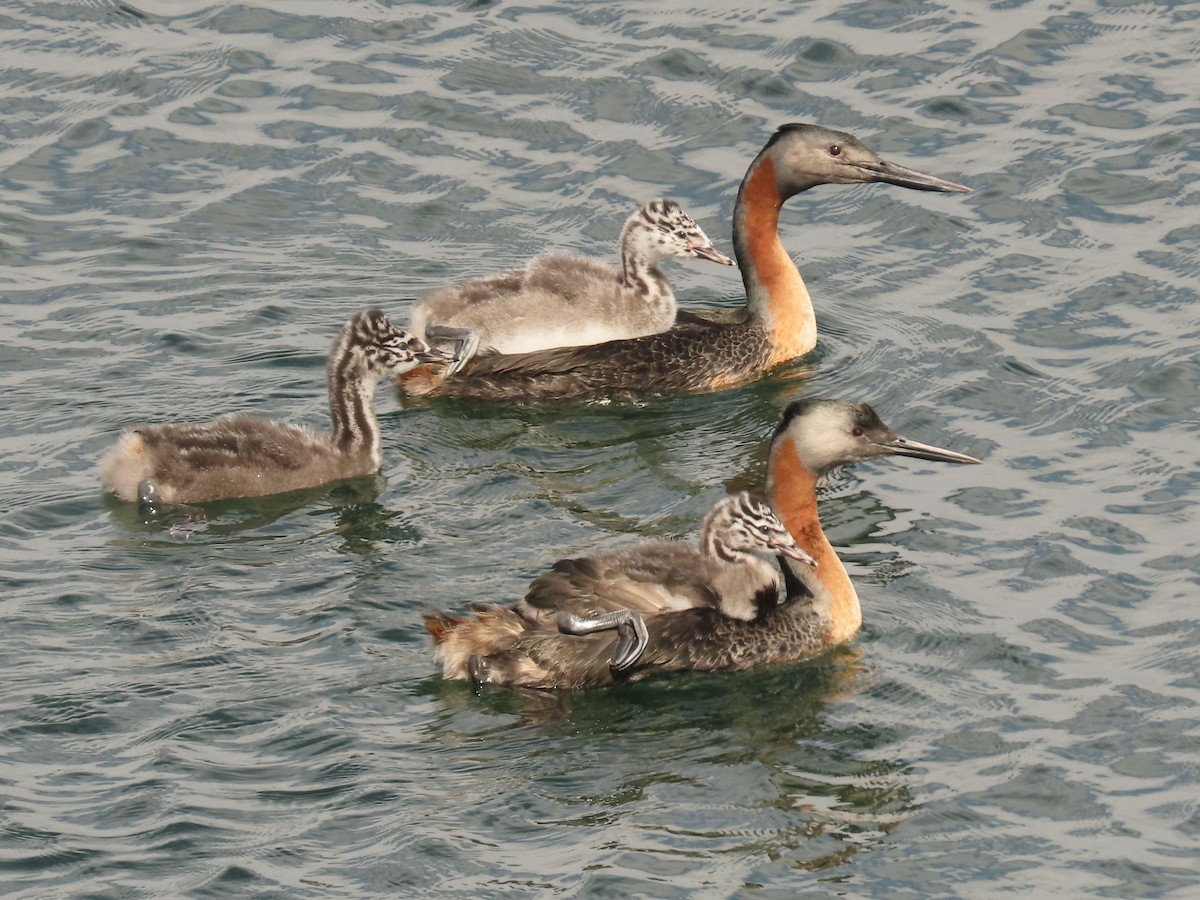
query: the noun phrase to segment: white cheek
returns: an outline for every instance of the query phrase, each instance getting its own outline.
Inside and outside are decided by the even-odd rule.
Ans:
[[[850,434],[853,425],[844,409],[834,407],[815,410],[797,436],[797,445],[803,462],[814,472],[820,472],[832,467],[852,454],[856,441]]]

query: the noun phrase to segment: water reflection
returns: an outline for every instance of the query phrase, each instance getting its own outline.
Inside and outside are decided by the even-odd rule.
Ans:
[[[549,692],[488,687],[478,691],[464,684],[428,679],[415,688],[419,695],[435,699],[444,713],[430,719],[429,739],[442,748],[441,765],[471,759],[472,779],[487,779],[492,767],[518,764],[504,753],[519,754],[542,813],[534,822],[508,822],[511,829],[604,826],[614,830],[614,841],[676,855],[697,852],[740,860],[773,860],[816,871],[836,867],[884,836],[915,809],[905,773],[913,761],[894,757],[892,732],[857,721],[847,726],[838,723],[837,706],[854,698],[873,679],[859,647],[839,647],[810,661],[733,674],[690,673],[652,682],[584,692]]]
[[[414,543],[418,538],[411,511],[389,509],[376,501],[388,485],[382,473],[281,494],[219,501],[198,506],[168,504],[153,510],[105,494],[105,503],[114,520],[129,534],[144,536],[136,542],[140,546],[164,546],[184,541],[191,543],[226,543],[255,542],[265,539],[262,530],[302,510],[315,519],[333,513],[333,523],[312,535],[335,534],[342,537],[341,552],[359,554],[375,552],[379,543]],[[111,542],[119,546],[127,540]]]
[[[270,0],[234,7],[8,4],[4,53],[0,341],[4,643],[4,869],[12,891],[43,895],[336,895],[855,896],[1184,895],[1195,879],[1197,657],[1197,392],[1195,19],[1186,5],[1034,2],[931,6],[888,2],[720,4],[355,4],[332,16]],[[782,233],[814,296],[821,336],[815,372],[779,373],[733,392],[647,404],[531,412],[436,403],[383,423],[390,487],[361,501],[316,493],[289,510],[263,500],[222,509],[187,545],[100,496],[93,465],[132,408],[153,421],[180,407],[215,417],[214,398],[245,397],[323,419],[312,379],[343,316],[377,302],[403,316],[408,300],[444,283],[513,266],[548,247],[606,254],[628,205],[666,192],[709,222],[728,218],[744,166],[777,123],[800,118],[844,126],[910,161],[939,159],[978,190],[954,201],[851,188],[784,211]],[[688,537],[719,491],[762,487],[766,442],[790,392],[868,401],[903,431],[990,458],[969,480],[883,464],[850,470],[822,487],[822,515],[864,598],[859,661],[826,659],[734,675],[691,675],[568,698],[474,691],[438,679],[419,620],[423,607],[512,598],[559,555],[649,535]],[[672,279],[684,306],[722,307],[741,300],[738,279],[686,270]]]

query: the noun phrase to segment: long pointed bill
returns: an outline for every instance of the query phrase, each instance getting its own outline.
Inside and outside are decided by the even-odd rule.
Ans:
[[[791,558],[815,568],[818,565],[817,560],[797,545],[792,541],[780,541],[771,541],[771,547],[781,555]]]
[[[731,266],[735,265],[734,260],[719,251],[711,244],[690,243],[687,249],[697,258],[708,260],[722,265]]]
[[[981,460],[968,455],[921,443],[901,437],[897,437],[891,441],[880,442],[876,445],[885,449],[889,454],[903,456],[932,461],[965,464],[982,464]]]
[[[883,182],[916,190],[944,192],[968,192],[972,190],[967,186],[926,174],[916,170],[882,160],[875,163],[855,163],[854,167],[865,173],[869,174],[874,181]]]

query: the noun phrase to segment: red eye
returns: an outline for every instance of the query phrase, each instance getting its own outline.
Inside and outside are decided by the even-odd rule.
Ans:
[[[853,436],[858,437],[862,436],[864,432],[861,427],[854,427],[851,432]]]
[[[829,152],[831,156],[838,156],[842,153],[842,148],[838,145],[834,144],[829,147]]]

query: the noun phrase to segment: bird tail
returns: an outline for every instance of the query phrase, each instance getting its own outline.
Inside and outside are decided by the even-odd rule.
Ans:
[[[493,604],[473,603],[471,617],[463,617],[435,611],[424,614],[424,621],[435,645],[434,659],[442,663],[444,677],[452,679],[469,677],[469,660],[472,655],[490,656],[495,653],[512,649],[527,629],[527,623],[510,608]]]
[[[465,618],[438,611],[431,611],[423,615],[425,625],[432,638],[435,645],[442,645],[452,632],[467,622]]]

